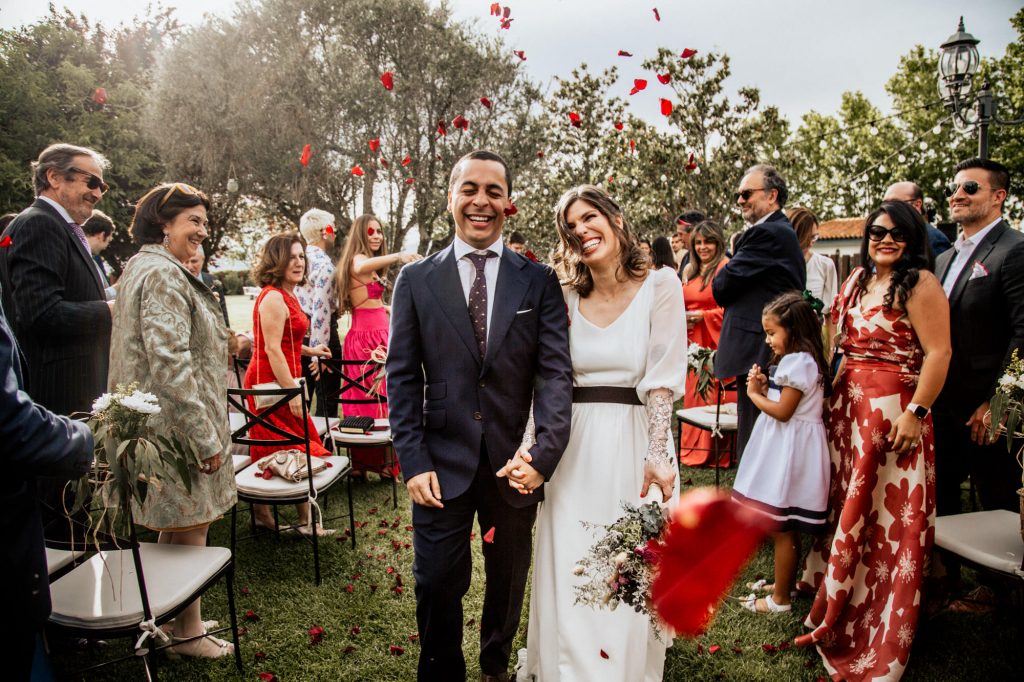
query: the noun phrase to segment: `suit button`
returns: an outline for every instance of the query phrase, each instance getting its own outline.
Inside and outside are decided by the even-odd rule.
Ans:
[[[486,383],[484,381],[480,381],[478,385],[480,388],[484,388],[486,387]]]
[[[479,412],[474,412],[473,415],[474,420],[478,421],[482,420],[482,414]]]

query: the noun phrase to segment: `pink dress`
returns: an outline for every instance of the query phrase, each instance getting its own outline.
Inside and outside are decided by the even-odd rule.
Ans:
[[[388,345],[389,317],[387,310],[383,307],[362,308],[357,307],[352,310],[352,324],[344,339],[342,358],[347,361],[353,360],[365,363],[367,369],[371,369],[371,354],[379,348],[386,353]],[[376,390],[379,395],[369,395],[361,389],[352,387],[342,393],[342,400],[355,400],[372,399],[376,402],[361,404],[343,404],[342,411],[344,416],[367,416],[375,418],[384,418],[388,416],[385,381],[381,380]],[[353,451],[353,465],[356,470],[379,469],[385,465],[385,448],[361,448]],[[365,285],[368,300],[382,300],[385,286],[377,281],[371,281]],[[365,384],[372,384],[377,377],[377,371],[365,379]],[[347,366],[346,371],[349,375],[356,374],[357,368]]]

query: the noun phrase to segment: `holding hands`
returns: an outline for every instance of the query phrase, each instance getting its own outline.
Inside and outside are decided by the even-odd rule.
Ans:
[[[505,466],[500,469],[495,475],[500,478],[508,478],[509,485],[523,495],[530,494],[546,481],[544,476],[531,466],[532,458],[528,450],[520,448],[516,453],[513,459],[508,460]]]
[[[763,373],[759,365],[754,364],[749,371],[747,377],[747,392],[748,396],[758,395],[763,396],[767,395],[768,381],[767,376]]]

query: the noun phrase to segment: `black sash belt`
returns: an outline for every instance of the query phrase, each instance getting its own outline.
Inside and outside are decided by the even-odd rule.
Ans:
[[[629,387],[605,386],[575,386],[573,390],[572,403],[612,403],[638,406],[642,405],[635,388]]]

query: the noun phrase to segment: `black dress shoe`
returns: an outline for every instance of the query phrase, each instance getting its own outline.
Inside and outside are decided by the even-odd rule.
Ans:
[[[495,675],[491,675],[481,672],[480,678],[481,682],[512,682],[512,678],[508,672],[503,672]]]

